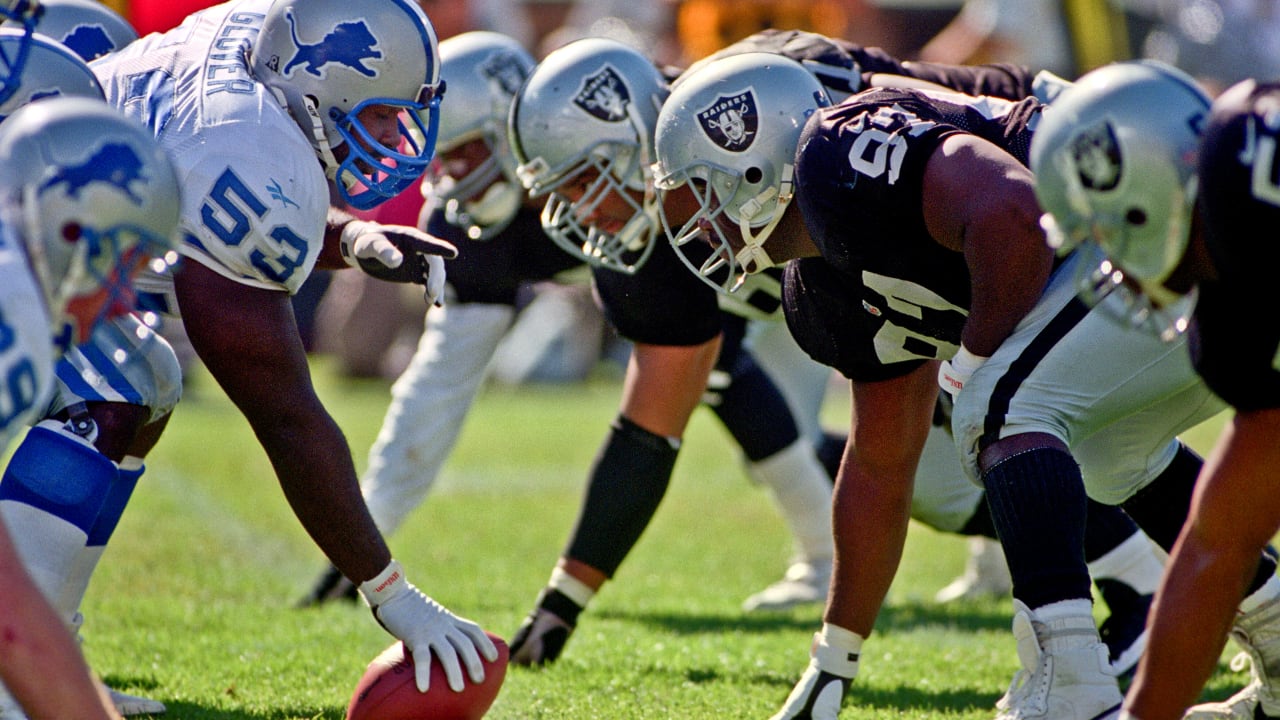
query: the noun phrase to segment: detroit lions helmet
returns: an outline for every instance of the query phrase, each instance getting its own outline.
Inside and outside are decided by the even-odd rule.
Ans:
[[[469,238],[478,240],[491,238],[510,224],[523,202],[524,192],[516,176],[516,163],[507,143],[506,122],[512,98],[533,69],[535,60],[514,38],[495,32],[472,31],[449,38],[440,43],[441,76],[450,87],[448,102],[442,106],[436,151],[441,160],[438,171],[434,167],[423,184],[423,194],[440,202],[447,221],[463,230]],[[473,142],[482,143],[487,150],[487,158],[473,164],[451,158],[450,154]]]
[[[107,53],[120,49],[139,37],[137,32],[121,15],[97,0],[41,0],[43,11],[35,25],[35,31],[51,38],[66,46],[87,62]],[[5,20],[2,27],[21,26],[17,20]]]
[[[329,177],[335,180],[342,199],[356,209],[369,209],[395,196],[419,178],[432,160],[439,121],[439,105],[442,93],[437,38],[430,22],[414,0],[276,0],[269,10],[251,50],[252,72],[279,97],[312,143]],[[393,138],[375,136],[360,115],[365,111],[397,114],[398,134]]]
[[[59,96],[71,96],[92,98],[102,100],[104,95],[101,85],[86,63],[68,48],[39,33],[27,40],[22,37],[22,31],[16,28],[0,27],[0,54],[17,47],[19,43],[29,42],[29,62],[16,91],[0,104],[0,123],[20,107],[33,101]]]
[[[1183,295],[1163,285],[1182,258],[1187,247],[1197,193],[1196,166],[1200,136],[1208,116],[1210,99],[1191,77],[1173,67],[1150,61],[1115,63],[1085,74],[1046,109],[1033,137],[1030,160],[1048,241],[1061,255],[1081,248],[1087,257],[1088,273],[1080,279],[1082,298],[1093,304],[1114,291],[1126,296],[1128,319],[1139,325],[1155,321],[1160,332],[1169,337],[1184,328],[1190,307]]]
[[[534,196],[549,195],[542,216],[543,228],[559,247],[595,266],[632,274],[646,262],[659,227],[656,196],[651,185],[652,141],[658,111],[668,95],[667,82],[653,62],[636,49],[618,41],[602,38],[585,38],[570,43],[548,54],[537,66],[512,103],[508,129],[521,183]],[[611,195],[630,206],[631,218],[610,233],[582,221]],[[564,192],[574,188],[575,197]]]
[[[31,38],[34,33],[34,27],[44,9],[37,0],[0,0],[0,20],[14,23],[21,33],[21,41],[12,47],[0,48],[0,102],[7,100],[16,92],[28,59]]]
[[[793,196],[793,164],[799,137],[809,115],[832,102],[821,84],[805,67],[791,59],[771,53],[747,53],[716,60],[681,78],[659,116],[655,139],[655,184],[662,194],[687,185],[695,198],[698,208],[686,222],[662,212],[663,227],[682,261],[708,284],[724,292],[732,292],[750,275],[773,265],[762,246],[782,218]],[[744,246],[736,252],[722,223],[728,222]],[[714,249],[709,257],[705,253],[708,241]]]
[[[131,303],[131,277],[144,261],[171,262],[180,207],[179,182],[169,160],[148,130],[100,100],[76,97],[57,97],[25,105],[0,125],[0,220],[0,229],[8,243],[24,248],[33,274],[43,290],[55,336],[66,342],[84,342],[98,321],[127,310]]]

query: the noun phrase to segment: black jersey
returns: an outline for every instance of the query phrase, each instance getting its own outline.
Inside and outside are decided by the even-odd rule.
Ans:
[[[865,88],[872,74],[900,75],[930,82],[971,95],[983,95],[1016,100],[1031,96],[1034,73],[1026,67],[1002,63],[968,66],[900,61],[879,48],[861,46],[845,40],[800,30],[766,29],[737,42],[691,65],[690,71],[714,60],[749,52],[765,52],[783,55],[801,63],[821,82],[836,102]]]
[[[1202,283],[1191,329],[1190,346],[1196,369],[1215,392],[1239,411],[1280,407],[1280,322],[1269,316],[1267,308],[1277,306],[1273,283],[1275,268],[1280,266],[1280,247],[1271,237],[1280,222],[1280,84],[1245,81],[1224,92],[1213,104],[1199,159],[1199,204],[1207,246],[1218,272],[1217,280]],[[1259,323],[1245,318],[1264,318]]]
[[[896,89],[871,89],[813,115],[805,126],[795,158],[796,197],[810,235],[822,254],[821,260],[792,261],[787,267],[783,301],[788,324],[799,345],[815,359],[858,381],[875,381],[906,374],[926,360],[949,357],[959,344],[970,301],[970,281],[964,255],[941,246],[928,234],[922,210],[922,184],[926,162],[946,137],[958,133],[974,134],[1003,148],[1024,165],[1028,162],[1031,129],[1043,106],[1034,99],[1015,101]]]
[[[524,283],[553,279],[563,272],[586,264],[557,247],[542,231],[538,209],[521,208],[509,226],[490,239],[476,240],[467,238],[461,229],[445,221],[443,211],[438,210],[431,213],[426,230],[430,233],[453,243],[458,249],[458,257],[446,263],[447,278],[459,302],[470,302],[515,305],[519,288]]]

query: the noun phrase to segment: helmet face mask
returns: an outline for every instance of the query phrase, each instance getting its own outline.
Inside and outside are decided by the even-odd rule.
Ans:
[[[717,290],[732,293],[750,275],[775,264],[763,246],[785,215],[794,194],[794,155],[803,125],[814,111],[831,103],[820,82],[800,64],[781,56],[765,53],[746,53],[713,61],[681,79],[659,118],[655,143],[658,161],[655,167],[655,185],[664,196],[662,222],[667,237],[688,268]],[[689,187],[697,208],[687,219],[668,213],[665,196],[680,187]],[[703,254],[708,243],[712,248],[710,258]]]
[[[1049,244],[1062,256],[1075,251],[1083,255],[1084,265],[1077,280],[1081,298],[1092,305],[1115,295],[1123,300],[1104,303],[1110,312],[1119,310],[1127,324],[1148,328],[1169,339],[1186,328],[1194,296],[1166,285],[1182,261],[1189,244],[1198,188],[1196,169],[1200,135],[1209,110],[1210,98],[1190,77],[1171,67],[1148,61],[1114,63],[1085,75],[1047,107],[1034,132],[1030,166],[1036,177],[1036,196],[1047,215],[1040,220]]]
[[[539,64],[513,101],[508,127],[520,182],[532,197],[548,196],[542,217],[544,231],[561,249],[594,266],[633,275],[648,259],[658,227],[658,199],[651,182],[652,141],[658,110],[668,94],[667,82],[653,62],[637,50],[614,40],[590,38],[570,43],[552,52]]]
[[[433,28],[417,3],[409,0],[378,0],[356,4],[339,0],[275,0],[250,53],[254,76],[266,85],[286,107],[314,147],[328,176],[335,180],[341,198],[355,209],[369,209],[400,193],[424,173],[434,154],[443,84],[440,80],[437,41]],[[392,133],[388,119],[393,114],[396,118]]]
[[[447,222],[462,229],[469,239],[480,240],[490,239],[512,223],[524,200],[524,193],[516,176],[516,161],[507,143],[506,122],[512,99],[535,65],[532,56],[512,38],[496,32],[472,31],[446,39],[440,44],[441,76],[454,87],[442,110],[436,149],[442,161],[429,172],[423,186],[423,194],[440,202]]]
[[[55,338],[67,335],[62,329],[71,326],[74,342],[86,341],[95,324],[127,308],[132,297],[131,278],[144,261],[160,265],[176,263],[174,240],[180,204],[177,176],[167,158],[147,130],[99,100],[66,97],[38,101],[20,109],[0,126],[0,162],[8,169],[0,183],[0,228],[6,240],[24,248],[32,271],[43,291]]]
[[[0,0],[0,19],[13,23],[18,32],[18,42],[11,46],[0,47],[0,103],[7,102],[17,91],[27,63],[35,26],[44,8],[35,0]]]

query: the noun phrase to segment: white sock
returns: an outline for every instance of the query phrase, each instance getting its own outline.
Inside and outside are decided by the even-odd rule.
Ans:
[[[1265,582],[1263,586],[1249,595],[1240,603],[1239,610],[1242,613],[1248,613],[1257,609],[1266,603],[1280,596],[1280,578],[1274,575]]]
[[[856,676],[861,649],[864,638],[856,633],[828,623],[824,623],[821,630],[815,634],[811,655],[811,661],[818,669],[840,677],[851,679]]]
[[[585,608],[594,596],[596,592],[586,584],[571,575],[559,567],[555,567],[548,582],[548,586],[560,592],[581,607]]]
[[[1128,585],[1141,595],[1153,594],[1159,586],[1164,568],[1159,557],[1154,550],[1155,546],[1143,532],[1139,531],[1098,559],[1087,565],[1092,579],[1113,579],[1121,581]]]
[[[831,511],[832,485],[809,442],[802,438],[789,446],[760,461],[748,464],[747,471],[753,480],[770,488],[777,504],[791,532],[798,554],[807,560],[830,559],[833,554],[832,522]]]

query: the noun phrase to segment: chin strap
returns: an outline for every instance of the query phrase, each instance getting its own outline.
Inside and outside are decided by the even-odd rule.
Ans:
[[[310,125],[310,141],[317,153],[328,179],[335,181],[339,165],[328,142],[323,123],[319,110],[310,98],[303,96],[300,100],[299,105],[306,116],[305,120],[297,116],[283,91],[275,87],[269,87],[273,94],[284,109],[295,117],[295,121],[302,125]]]
[[[782,176],[777,186],[770,187],[755,197],[745,202],[739,210],[739,229],[745,245],[735,256],[736,263],[744,270],[735,283],[734,290],[741,286],[747,274],[755,274],[776,264],[762,246],[781,220],[787,207],[794,196],[794,166],[788,163],[783,166]],[[770,201],[774,202],[772,218],[757,232],[753,232],[749,220],[759,215]]]

